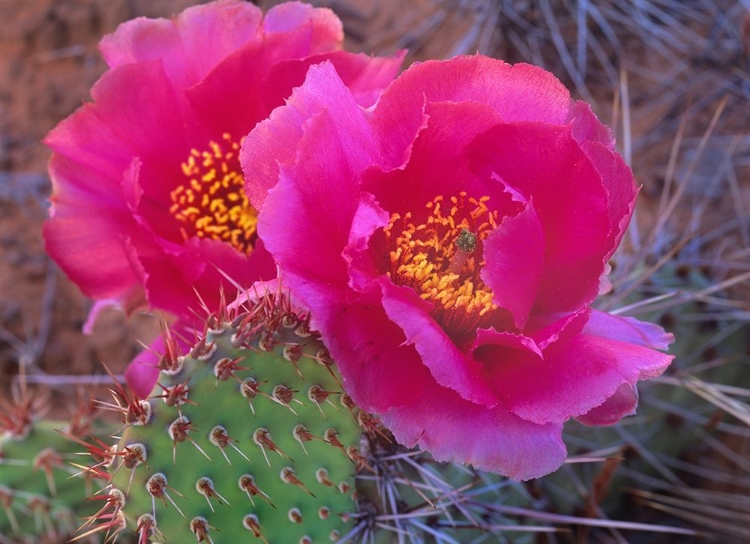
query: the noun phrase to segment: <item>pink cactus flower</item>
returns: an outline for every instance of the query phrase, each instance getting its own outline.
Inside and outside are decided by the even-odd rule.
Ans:
[[[87,103],[51,131],[44,142],[54,150],[49,166],[53,185],[51,217],[43,227],[47,250],[74,283],[97,302],[84,329],[89,331],[100,308],[112,304],[129,311],[144,304],[173,313],[189,323],[203,300],[208,308],[217,309],[220,287],[235,292],[226,276],[244,286],[276,276],[275,264],[256,234],[257,214],[244,193],[238,153],[242,138],[303,82],[308,66],[325,60],[334,64],[359,104],[368,107],[399,70],[404,52],[388,58],[374,58],[342,51],[342,24],[332,11],[294,2],[278,5],[264,14],[249,2],[226,0],[189,8],[172,20],[140,18],[126,23],[102,40],[99,47],[110,68],[92,88],[93,103]],[[151,354],[144,353],[135,368],[145,372],[137,380],[139,392],[147,394],[156,375]]]
[[[226,0],[189,8],[172,20],[140,18],[126,23],[102,40],[99,47],[110,68],[92,88],[93,103],[87,103],[51,131],[44,142],[54,150],[50,165],[53,188],[51,217],[43,228],[48,251],[85,294],[98,301],[115,301],[128,310],[143,302],[182,316],[199,307],[196,291],[211,308],[218,302],[219,286],[229,287],[221,272],[247,286],[261,278],[275,277],[275,266],[256,233],[257,214],[245,196],[238,155],[241,138],[289,96],[293,88],[303,82],[308,66],[321,61],[332,61],[359,103],[368,107],[398,71],[404,54],[384,59],[342,52],[342,25],[332,11],[294,2],[278,5],[264,14],[249,2]]]
[[[374,108],[362,109],[330,63],[311,67],[304,85],[247,136],[240,153],[251,203],[260,210],[258,233],[280,268],[285,286],[312,312],[312,321],[339,366],[347,391],[362,408],[379,414],[401,444],[426,448],[439,460],[461,461],[520,480],[542,476],[558,468],[567,458],[561,428],[571,417],[592,425],[611,424],[635,410],[637,381],[661,375],[673,357],[660,353],[673,338],[658,326],[593,310],[606,264],[618,245],[630,220],[637,191],[632,173],[615,150],[612,135],[585,103],[573,101],[564,86],[552,75],[534,66],[508,64],[479,55],[413,65],[384,91]]]

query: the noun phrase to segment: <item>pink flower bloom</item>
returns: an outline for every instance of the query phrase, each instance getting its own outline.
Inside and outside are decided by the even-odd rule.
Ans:
[[[429,450],[438,460],[457,460],[521,480],[541,476],[558,468],[567,456],[561,437],[563,423],[573,417],[587,424],[611,424],[633,411],[637,402],[635,383],[662,373],[673,358],[654,350],[665,349],[672,338],[657,326],[592,310],[606,265],[628,225],[637,191],[632,174],[615,150],[612,136],[584,103],[573,101],[564,86],[550,74],[531,65],[510,65],[480,55],[412,66],[386,89],[372,110],[361,109],[330,64],[311,67],[304,85],[245,139],[241,154],[251,203],[259,210],[259,235],[280,266],[286,287],[312,312],[313,322],[340,367],[348,392],[362,408],[378,413],[400,442]]]
[[[188,9],[172,20],[140,18],[126,23],[103,39],[99,47],[110,68],[92,88],[93,103],[86,104],[50,132],[45,141],[54,151],[50,164],[53,187],[51,218],[43,228],[48,252],[85,294],[104,304],[112,302],[128,310],[144,303],[188,318],[199,305],[196,290],[211,309],[217,306],[220,285],[233,291],[222,272],[244,285],[276,275],[275,265],[256,234],[257,214],[245,197],[238,154],[241,138],[289,96],[293,88],[303,82],[308,66],[326,60],[334,64],[360,105],[369,106],[397,73],[404,54],[388,58],[374,58],[342,52],[343,27],[332,11],[294,2],[278,5],[264,14],[249,2],[226,0]]]
[[[110,68],[92,88],[93,103],[86,104],[56,127],[45,140],[54,151],[50,164],[53,187],[51,218],[44,227],[47,250],[85,294],[98,301],[85,328],[89,331],[100,308],[111,303],[129,311],[143,304],[177,314],[189,326],[200,305],[196,292],[212,311],[218,306],[220,287],[235,292],[223,274],[246,286],[276,276],[275,264],[256,234],[257,214],[245,196],[238,152],[242,137],[290,95],[293,88],[303,82],[308,66],[325,60],[334,64],[360,105],[369,106],[398,71],[404,53],[383,59],[342,52],[343,28],[333,12],[294,2],[278,5],[265,14],[248,2],[226,0],[188,9],[172,20],[140,18],[126,23],[101,41],[100,48]],[[128,379],[141,395],[148,394],[158,373],[153,354],[145,351],[127,371]]]

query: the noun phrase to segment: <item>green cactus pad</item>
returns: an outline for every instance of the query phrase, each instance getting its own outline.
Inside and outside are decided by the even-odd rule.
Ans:
[[[355,409],[341,389],[340,381],[322,345],[309,334],[304,319],[282,307],[277,297],[270,297],[274,303],[260,302],[243,314],[215,319],[189,355],[177,358],[173,343],[169,339],[158,384],[147,402],[125,396],[121,403],[128,423],[108,469],[111,476],[99,525],[113,531],[136,532],[140,538],[160,542],[241,542],[300,543],[333,541],[351,529],[350,514],[355,511],[354,472],[365,462],[356,449],[362,435]]]
[[[61,433],[69,433],[74,436],[84,436],[88,431],[88,425],[83,423],[81,419],[74,417],[72,422],[28,419],[14,418],[19,425],[2,425],[0,437],[0,543],[15,542],[64,542],[73,535],[80,522],[80,517],[93,513],[93,506],[87,499],[96,490],[90,478],[70,478],[74,474],[81,471],[70,465],[84,460],[76,455],[86,448]]]

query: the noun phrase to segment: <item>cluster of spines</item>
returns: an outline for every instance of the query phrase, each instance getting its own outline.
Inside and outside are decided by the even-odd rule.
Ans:
[[[124,426],[119,444],[109,449],[102,444],[88,449],[97,460],[88,470],[106,481],[104,491],[96,497],[104,502],[100,510],[90,518],[80,536],[101,532],[113,541],[126,528],[134,529],[140,541],[183,539],[190,532],[198,542],[215,542],[247,537],[248,533],[261,541],[310,542],[335,541],[348,527],[350,514],[356,507],[353,473],[369,469],[368,460],[358,451],[362,429],[372,433],[378,421],[358,410],[342,389],[330,355],[310,331],[308,317],[293,310],[286,295],[267,293],[253,301],[210,316],[189,353],[183,357],[171,332],[165,327],[165,351],[160,362],[161,377],[149,399],[139,399],[127,386],[117,385],[113,391],[115,402],[107,405],[121,414]]]
[[[88,512],[86,499],[93,491],[91,478],[71,478],[77,471],[74,460],[91,428],[94,409],[89,401],[82,396],[68,421],[56,421],[43,418],[47,408],[47,395],[32,394],[24,384],[14,389],[11,400],[0,402],[0,542],[62,542],[73,534],[81,516]]]

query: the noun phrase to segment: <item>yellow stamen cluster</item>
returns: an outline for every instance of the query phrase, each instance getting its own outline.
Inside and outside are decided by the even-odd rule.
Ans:
[[[170,193],[171,201],[170,212],[183,224],[181,230],[185,239],[192,237],[206,238],[226,242],[242,253],[251,253],[256,236],[257,212],[250,204],[244,192],[244,181],[239,160],[240,142],[233,141],[232,136],[226,133],[222,135],[223,143],[209,142],[208,150],[200,151],[196,149],[191,150],[186,162],[181,165],[182,173],[189,181],[177,187]]]
[[[471,332],[490,318],[497,307],[493,302],[491,289],[485,285],[480,276],[481,269],[484,264],[482,253],[482,242],[497,225],[498,212],[487,209],[488,195],[477,199],[462,192],[448,200],[439,195],[426,204],[427,212],[425,221],[415,225],[413,213],[393,214],[388,225],[384,230],[389,250],[390,264],[389,276],[398,284],[412,287],[425,300],[435,303],[436,309],[433,316],[449,334],[463,334]],[[469,253],[462,251],[460,239],[475,236],[476,249]]]

